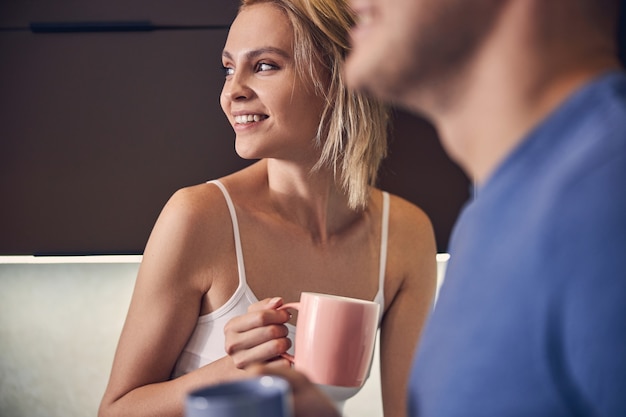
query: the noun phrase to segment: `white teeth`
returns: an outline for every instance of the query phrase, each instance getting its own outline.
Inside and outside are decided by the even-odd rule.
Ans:
[[[255,114],[254,115],[250,114],[251,115],[239,115],[234,117],[235,122],[238,124],[244,124],[254,122],[258,122],[265,118],[265,117],[261,115]]]

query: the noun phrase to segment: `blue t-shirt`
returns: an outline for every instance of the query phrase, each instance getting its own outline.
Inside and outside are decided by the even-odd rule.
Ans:
[[[612,71],[579,89],[530,134],[506,159],[480,188],[460,216],[451,239],[451,258],[437,304],[425,329],[413,367],[409,390],[410,416],[451,417],[626,416],[626,74]]]

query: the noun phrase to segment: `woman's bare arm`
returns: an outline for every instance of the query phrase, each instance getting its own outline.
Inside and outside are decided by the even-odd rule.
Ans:
[[[391,417],[399,417],[406,416],[406,394],[411,365],[422,328],[431,309],[436,286],[436,249],[433,231],[429,220],[422,211],[404,201],[396,198],[392,202],[388,255],[388,272],[401,274],[395,295],[385,293],[386,297],[393,296],[384,316],[381,328],[380,345],[381,381],[384,415]]]
[[[214,227],[202,219],[219,217],[219,213],[205,212],[207,201],[199,201],[191,191],[185,190],[176,193],[166,205],[153,230],[143,257],[127,317],[119,341],[109,382],[100,407],[99,416],[182,416],[185,394],[190,390],[200,386],[241,376],[242,371],[236,368],[230,358],[226,357],[180,378],[169,380],[174,365],[196,324],[204,295],[211,287],[213,278],[206,263],[213,256],[220,256],[220,245],[229,238],[221,235],[229,232],[227,228]],[[223,204],[223,197],[219,196],[216,205]]]

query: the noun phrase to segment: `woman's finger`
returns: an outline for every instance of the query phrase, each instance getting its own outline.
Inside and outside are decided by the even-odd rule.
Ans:
[[[252,312],[257,311],[269,309],[275,309],[279,307],[283,304],[283,299],[280,297],[276,297],[272,298],[267,298],[256,303],[254,303],[248,307],[248,312]]]
[[[259,310],[247,313],[229,320],[224,329],[224,333],[242,333],[256,328],[278,324],[282,324],[288,321],[290,317],[289,312],[283,310],[265,309]]]
[[[252,364],[263,363],[270,361],[276,360],[281,354],[286,352],[291,346],[291,341],[285,337],[272,339],[249,348],[235,351],[229,354],[236,367],[240,369],[245,369]]]
[[[277,324],[254,328],[244,332],[231,332],[226,334],[225,347],[226,352],[230,355],[237,353],[239,351],[249,349],[272,340],[288,337],[288,330],[286,326],[281,324]]]

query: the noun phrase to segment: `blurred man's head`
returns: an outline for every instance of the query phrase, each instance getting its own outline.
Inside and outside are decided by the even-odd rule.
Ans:
[[[574,48],[581,47],[579,39],[592,44],[594,38],[608,34],[615,39],[614,28],[619,0],[394,0],[350,0],[359,18],[352,33],[353,49],[346,62],[347,81],[354,88],[365,89],[382,98],[421,111],[420,106],[425,94],[432,96],[445,91],[449,84],[462,82],[470,65],[484,44],[496,30],[500,36],[512,26],[518,31],[512,35],[529,42],[540,44],[542,39],[548,39],[552,36],[561,41],[569,33],[570,40],[576,38]],[[497,26],[502,22],[503,11],[507,14],[506,25]],[[518,24],[521,18],[525,24]]]
[[[346,69],[348,82],[355,88],[364,88],[385,99],[407,105],[407,97],[415,93],[414,89],[446,82],[463,68],[496,22],[498,13],[510,0],[354,0],[350,2],[360,18],[352,33],[353,49],[347,60]]]

